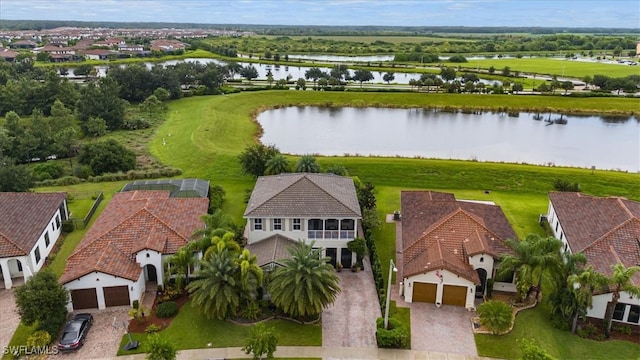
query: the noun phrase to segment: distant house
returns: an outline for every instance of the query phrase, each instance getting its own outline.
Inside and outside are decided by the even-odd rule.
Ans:
[[[256,253],[260,264],[264,266],[278,264],[284,258],[288,257],[286,247],[300,240],[307,242],[315,240],[315,247],[324,248],[324,252],[334,266],[340,261],[344,267],[350,267],[356,256],[347,248],[347,243],[357,237],[363,237],[360,223],[362,218],[353,179],[331,174],[292,173],[270,176],[263,176],[258,178],[248,203],[244,216],[248,221],[245,233],[248,240],[247,248]]]
[[[54,247],[62,232],[61,225],[69,216],[65,193],[12,193],[0,192],[0,274],[2,275],[4,287],[9,290],[12,286],[15,278],[21,278],[25,281],[42,268],[47,257]]]
[[[165,283],[163,267],[163,260],[188,243],[193,232],[204,227],[201,216],[206,214],[209,202],[206,197],[172,197],[171,190],[133,190],[116,193],[96,221],[88,231],[68,260],[60,282],[70,291],[71,301],[68,306],[69,310],[96,308],[103,309],[111,306],[130,305],[136,300],[140,300],[147,286],[155,287]]]
[[[8,49],[0,48],[0,58],[4,59],[6,61],[10,62],[14,62],[19,53],[15,51]]]
[[[77,54],[85,56],[86,59],[95,60],[108,60],[110,56],[115,55],[117,55],[117,53],[113,51],[104,49],[93,49],[91,50],[77,50]]]
[[[9,44],[9,47],[13,49],[32,49],[36,48],[38,44],[35,41],[27,39],[22,39],[13,42]]]
[[[179,50],[186,50],[187,44],[176,40],[164,39],[158,39],[150,41],[151,50],[156,50],[165,52],[170,53]]]
[[[401,288],[406,302],[421,302],[434,303],[439,306],[445,304],[474,308],[474,298],[484,295],[488,279],[495,279],[495,274],[499,266],[499,256],[510,251],[503,241],[517,238],[501,208],[491,203],[472,201],[456,200],[453,194],[428,191],[401,191],[401,205],[402,217],[398,222],[402,252],[396,254],[399,279],[402,279]],[[516,292],[512,275],[509,279],[494,282],[494,290]]]
[[[612,274],[611,266],[617,263],[621,263],[627,267],[640,264],[640,202],[633,201],[618,197],[596,197],[573,192],[551,192],[549,196],[549,205],[547,218],[555,237],[561,240],[564,245],[564,251],[571,253],[583,253],[587,258],[587,262],[597,271],[608,276]],[[640,300],[623,291],[612,318],[616,321],[636,325],[640,324]],[[594,296],[592,308],[588,310],[587,316],[600,319],[604,319],[607,306],[612,298],[611,293],[599,293]],[[640,286],[640,274],[636,274],[633,280],[634,284]]]

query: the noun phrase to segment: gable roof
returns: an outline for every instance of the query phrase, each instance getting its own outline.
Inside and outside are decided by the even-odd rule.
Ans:
[[[207,213],[208,198],[169,198],[170,191],[131,191],[116,193],[67,261],[65,271],[60,279],[60,283],[67,283],[91,272],[98,271],[131,280],[137,280],[140,275],[141,268],[135,261],[135,253],[145,249],[155,250],[163,254],[173,254],[181,247],[186,245],[194,231],[204,226],[201,216]]]
[[[63,204],[66,198],[66,193],[32,193],[0,192],[0,237],[0,257],[21,256],[27,255],[35,245],[40,236],[49,224],[55,213]]]
[[[411,276],[438,268],[444,268],[476,283],[480,283],[476,272],[468,263],[468,257],[478,254],[487,254],[497,258],[500,254],[510,252],[509,248],[504,244],[504,240],[517,237],[500,207],[491,204],[456,200],[453,194],[440,193],[428,191],[401,191],[402,223],[402,277]]]
[[[259,177],[252,193],[245,212],[244,217],[313,216],[332,216],[361,217],[361,212],[352,178],[328,174],[296,173],[285,174]]]
[[[607,276],[612,275],[612,264],[621,263],[626,267],[640,265],[640,202],[614,197],[601,198],[578,193],[552,192],[549,197],[566,239],[574,253],[583,252],[587,258],[587,262],[597,271]],[[640,285],[640,272],[631,279],[636,285]]]
[[[291,255],[287,249],[291,246],[296,246],[297,242],[285,236],[279,234],[275,234],[262,240],[246,245],[245,248],[249,250],[253,254],[257,256],[258,264],[261,267],[270,264],[277,264],[282,265],[282,260],[291,258]]]

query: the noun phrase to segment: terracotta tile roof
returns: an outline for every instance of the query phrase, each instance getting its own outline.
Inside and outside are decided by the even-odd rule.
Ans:
[[[574,253],[581,252],[595,241],[626,221],[631,218],[640,219],[640,203],[616,197],[597,197],[571,192],[550,192],[549,197],[569,245]]]
[[[477,274],[468,263],[468,256],[484,253],[495,257],[511,251],[504,243],[504,239],[517,238],[500,207],[490,204],[455,200],[454,195],[425,191],[402,191],[401,196],[402,220],[402,243],[403,253],[402,276],[406,277],[421,273],[427,269],[443,267],[472,281],[477,280]]]
[[[328,174],[293,173],[270,176],[263,176],[258,178],[245,212],[244,217],[302,216],[334,216],[361,217],[361,212],[352,178]]]
[[[140,275],[141,268],[135,261],[135,254],[144,249],[150,249],[166,254],[172,254],[187,243],[194,231],[205,226],[200,217],[207,213],[208,198],[169,198],[170,191],[132,191],[115,194],[98,219],[88,231],[67,262],[66,268],[60,280],[61,283],[67,283],[89,273],[97,271],[136,281]]]
[[[627,267],[636,265],[640,265],[640,202],[614,197],[601,198],[578,193],[552,192],[549,197],[563,230],[565,237],[574,253],[583,252],[587,258],[587,262],[597,271],[608,276],[612,275],[612,265],[620,262]],[[640,274],[637,273],[632,279],[635,284],[640,286]]]
[[[272,263],[281,264],[281,261],[292,257],[288,250],[289,246],[296,246],[297,242],[294,240],[279,234],[277,234],[254,243],[248,244],[245,248],[249,250],[253,254],[257,256],[259,266],[264,266]]]
[[[54,214],[63,204],[66,198],[66,193],[22,193],[0,192],[0,258],[11,256],[19,256],[28,254],[50,222]]]

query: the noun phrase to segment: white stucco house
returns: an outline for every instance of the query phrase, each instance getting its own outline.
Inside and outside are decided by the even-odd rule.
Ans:
[[[396,250],[397,279],[401,279],[400,290],[406,302],[425,302],[439,305],[453,305],[473,309],[475,298],[484,296],[488,279],[494,279],[499,265],[500,254],[511,252],[503,242],[508,239],[515,239],[516,235],[501,209],[492,203],[486,202],[456,200],[453,194],[428,191],[401,191],[401,220],[396,222],[398,238]],[[515,292],[516,289],[512,275],[509,279],[494,282],[493,289],[497,291]]]
[[[288,173],[279,175],[258,177],[243,217],[248,220],[245,232],[247,239],[247,248],[256,255],[261,266],[275,264],[284,257],[288,256],[286,248],[300,240],[307,242],[315,240],[315,247],[324,249],[324,254],[331,259],[332,266],[341,261],[343,266],[348,267],[355,261],[355,256],[347,247],[348,242],[363,236],[361,228],[361,212],[352,178],[328,174],[298,173]]]
[[[584,253],[587,259],[587,263],[593,266],[595,270],[607,276],[612,276],[612,266],[619,262],[628,267],[640,264],[640,202],[633,201],[618,197],[596,197],[573,192],[551,192],[549,196],[549,203],[547,219],[555,237],[563,242],[565,251],[572,253]],[[613,321],[635,325],[640,325],[640,300],[623,291],[613,314]],[[606,309],[612,298],[612,293],[599,293],[594,295],[592,308],[588,310],[587,316],[600,319],[605,318]],[[640,286],[640,273],[631,279],[636,286]]]
[[[169,190],[133,190],[116,193],[68,259],[65,270],[59,281],[70,291],[69,311],[91,308],[104,309],[111,306],[132,305],[134,300],[140,300],[147,286],[156,286],[165,284],[163,265],[163,260],[188,243],[193,232],[204,227],[201,217],[207,213],[209,202],[207,197],[184,198]]]
[[[16,278],[26,280],[41,269],[50,253],[61,235],[61,223],[67,219],[69,215],[65,193],[22,193],[0,192],[0,272],[4,288],[9,289],[13,286]]]

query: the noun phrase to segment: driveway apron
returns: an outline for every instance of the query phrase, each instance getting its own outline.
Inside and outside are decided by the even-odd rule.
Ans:
[[[20,317],[17,312],[14,297],[14,288],[8,290],[4,289],[0,289],[0,346],[2,350],[8,345],[14,333],[20,322]]]

